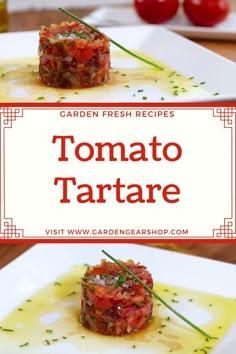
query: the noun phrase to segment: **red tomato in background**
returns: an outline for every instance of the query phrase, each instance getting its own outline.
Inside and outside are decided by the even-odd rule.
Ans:
[[[204,26],[213,26],[223,21],[228,16],[230,9],[229,0],[184,0],[183,7],[186,15],[195,25]]]
[[[159,24],[167,21],[173,17],[177,12],[179,4],[179,0],[134,0],[134,4],[137,14],[145,21],[149,23],[155,24]]]

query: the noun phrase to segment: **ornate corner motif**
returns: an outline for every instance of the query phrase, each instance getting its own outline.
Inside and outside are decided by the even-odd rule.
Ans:
[[[3,128],[12,128],[12,125],[14,121],[16,121],[17,118],[22,118],[24,109],[23,108],[15,107],[0,107],[0,118],[2,121]]]
[[[226,128],[230,128],[233,127],[233,118],[236,118],[236,107],[219,107],[213,109],[213,117],[221,118],[219,119],[224,123],[224,127]]]
[[[221,228],[217,229],[214,229],[213,232],[213,237],[216,239],[236,239],[236,234],[233,219],[225,218],[224,220],[224,224],[219,227]]]
[[[17,228],[13,223],[13,219],[11,218],[6,218],[2,220],[3,224],[3,232],[4,233],[0,234],[0,238],[5,239],[16,239],[23,238],[24,236],[24,230],[22,229],[17,229]]]

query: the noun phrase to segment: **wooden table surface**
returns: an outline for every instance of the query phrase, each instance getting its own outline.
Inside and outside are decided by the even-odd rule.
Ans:
[[[58,23],[65,19],[65,15],[56,10],[54,11],[27,11],[19,13],[12,13],[10,16],[10,26],[9,31],[13,32],[14,31],[39,30],[41,25],[48,25],[51,23]],[[236,264],[236,244],[214,244],[193,244],[167,245],[167,247],[175,250],[210,258]],[[201,40],[195,40],[195,42],[235,62],[236,62],[236,42]],[[33,245],[23,244],[0,244],[0,269],[19,255],[31,247]],[[80,17],[84,16],[94,9],[90,8],[91,9],[68,9],[72,12]],[[162,243],[160,246],[164,247]]]
[[[166,248],[175,251],[182,252],[188,254],[209,258],[221,261],[236,264],[236,244],[217,244],[207,243],[201,244],[197,243],[189,244],[161,244],[157,247]],[[35,247],[30,244],[0,244],[0,269],[16,258],[18,256],[22,254],[31,247]],[[149,245],[150,247],[158,245],[156,244],[154,245]]]

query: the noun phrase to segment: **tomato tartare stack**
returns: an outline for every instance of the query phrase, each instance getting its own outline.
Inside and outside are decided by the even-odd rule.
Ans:
[[[119,336],[137,332],[142,329],[147,327],[151,320],[153,306],[152,295],[138,282],[122,268],[115,263],[102,260],[101,264],[93,266],[86,271],[82,279],[81,286],[82,293],[81,300],[81,323],[87,328],[98,333],[105,335],[112,335]],[[153,283],[152,277],[145,266],[139,264],[130,260],[122,263],[152,289]]]
[[[103,34],[94,31],[81,23],[75,22],[63,22],[59,25],[52,24],[50,27],[42,26],[39,35],[39,46],[38,50],[39,56],[39,70],[40,80],[48,86],[66,88],[83,88],[101,85],[109,81],[110,57],[110,45],[109,38]]]

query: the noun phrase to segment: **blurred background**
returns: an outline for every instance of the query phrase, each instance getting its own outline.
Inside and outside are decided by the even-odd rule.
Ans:
[[[81,7],[98,6],[114,4],[119,5],[127,4],[131,4],[133,0],[60,0],[56,1],[40,0],[41,1],[35,0],[8,0],[8,8],[10,12],[21,11],[28,9],[40,9],[44,8],[47,9],[51,9],[59,7],[77,7],[77,8]]]

